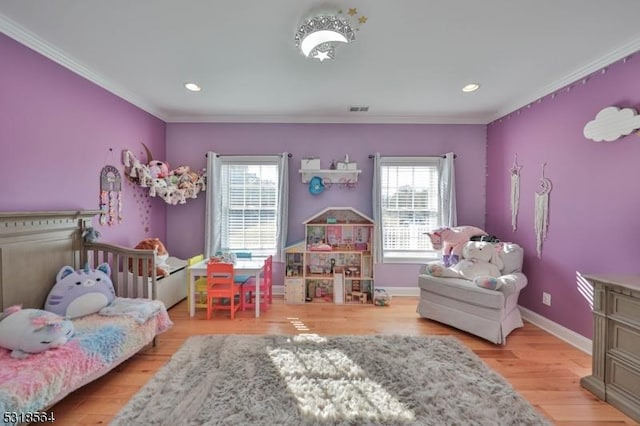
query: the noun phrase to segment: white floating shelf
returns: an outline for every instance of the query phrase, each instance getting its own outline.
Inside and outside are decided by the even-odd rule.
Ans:
[[[325,180],[325,184],[343,184],[356,183],[358,180],[358,176],[361,172],[361,170],[355,169],[344,169],[340,170],[322,169],[312,170],[314,169],[301,169],[300,172],[302,176],[302,183],[308,183],[315,175]]]

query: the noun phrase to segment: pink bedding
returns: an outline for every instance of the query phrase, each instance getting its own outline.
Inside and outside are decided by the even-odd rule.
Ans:
[[[31,355],[24,359],[11,358],[9,350],[0,347],[0,412],[32,412],[42,410],[57,402],[76,389],[101,376],[123,361],[129,358],[152,341],[154,337],[170,328],[172,323],[163,304],[156,301],[140,300],[140,303],[151,303],[161,305],[159,312],[142,324],[129,314],[106,316],[95,314],[74,320],[75,336],[62,347]],[[12,424],[0,419],[1,424]]]

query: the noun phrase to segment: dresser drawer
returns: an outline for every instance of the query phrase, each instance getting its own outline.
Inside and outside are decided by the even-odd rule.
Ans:
[[[616,391],[616,393],[622,393],[625,397],[635,401],[635,404],[638,404],[638,398],[640,398],[640,371],[637,369],[618,359],[614,356],[607,356],[606,365],[606,380],[608,392],[611,391]]]
[[[640,328],[640,299],[631,297],[626,295],[611,291],[607,291],[607,312],[609,317],[619,321],[627,322]]]
[[[609,321],[607,333],[607,349],[608,353],[613,354],[620,358],[626,359],[640,366],[640,329],[615,321]]]

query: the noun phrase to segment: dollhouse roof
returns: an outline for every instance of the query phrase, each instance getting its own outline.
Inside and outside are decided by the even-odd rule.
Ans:
[[[356,209],[349,207],[328,207],[304,221],[303,224],[325,224],[329,223],[344,224],[372,224],[375,222],[371,218]],[[335,222],[331,221],[332,218],[336,220]]]

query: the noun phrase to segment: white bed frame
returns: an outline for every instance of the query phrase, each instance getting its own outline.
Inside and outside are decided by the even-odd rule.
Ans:
[[[0,212],[0,303],[1,311],[12,305],[21,305],[25,308],[41,309],[61,267],[68,265],[76,269],[82,268],[87,260],[92,268],[103,262],[109,263],[112,271],[112,279],[117,296],[162,300],[168,308],[186,297],[187,285],[186,262],[175,258],[171,259],[172,271],[171,276],[160,278],[156,277],[154,268],[149,272],[149,259],[154,265],[155,253],[151,250],[137,250],[104,243],[84,243],[81,236],[83,230],[91,225],[91,220],[100,211],[44,211],[40,212]],[[132,263],[132,273],[117,273],[127,271],[130,259]]]
[[[108,263],[112,270],[112,280],[117,294],[127,294],[131,297],[140,297],[163,301],[167,309],[171,307],[187,297],[187,261],[173,257],[168,258],[167,262],[170,266],[170,275],[157,277],[155,267],[148,267],[155,264],[155,252],[151,250],[132,249],[112,244],[102,243],[84,243],[83,262],[88,259],[90,267],[95,268],[101,263]]]

